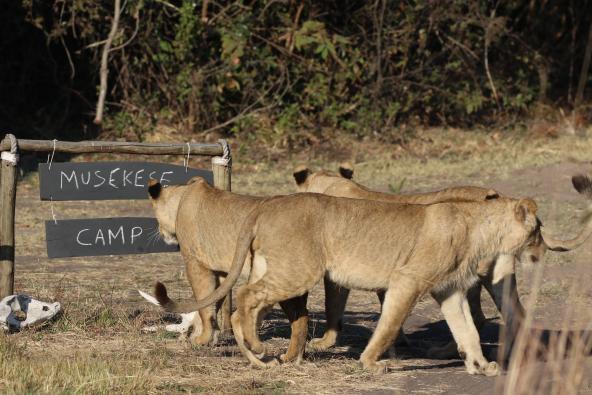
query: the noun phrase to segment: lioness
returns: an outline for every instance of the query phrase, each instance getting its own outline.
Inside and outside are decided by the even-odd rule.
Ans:
[[[443,202],[466,201],[483,201],[499,197],[499,193],[492,189],[470,186],[454,187],[432,192],[402,195],[381,193],[370,190],[351,180],[354,172],[352,166],[346,162],[339,166],[339,175],[328,171],[311,172],[306,166],[300,166],[294,170],[293,175],[296,182],[298,192],[310,192],[326,194],[331,196],[415,204],[431,204]],[[349,293],[348,289],[337,285],[326,275],[324,279],[325,297],[326,327],[324,335],[320,338],[313,338],[308,344],[315,350],[325,350],[335,345],[343,324],[343,314]],[[480,300],[477,301],[479,308],[473,308],[475,301],[475,291],[469,291],[469,301],[475,322],[478,330],[485,320],[480,308]],[[396,342],[398,344],[407,342],[402,329]],[[378,290],[377,295],[381,304],[384,298],[384,290]],[[451,350],[456,352],[456,345]],[[440,351],[438,357],[442,356]]]
[[[159,225],[159,231],[166,243],[179,244],[189,282],[196,298],[200,299],[211,293],[216,285],[216,274],[229,272],[240,227],[249,214],[264,198],[246,196],[220,190],[210,186],[199,176],[189,181],[188,185],[170,186],[166,187],[152,179],[149,183],[148,193]],[[287,361],[300,358],[306,340],[301,341],[301,332],[306,333],[308,320],[306,309],[306,300],[283,301],[280,305],[287,314],[292,326],[293,340],[287,354],[281,358]],[[198,327],[201,319],[201,332],[193,331],[190,337],[191,344],[202,345],[216,342],[219,329],[215,319],[216,315],[213,307],[201,308],[195,316],[193,328]],[[166,311],[182,313],[198,310],[191,307],[196,302],[175,303],[170,300],[158,299],[161,305]],[[260,265],[255,264],[253,271],[245,270],[245,276],[255,277],[259,276]]]
[[[250,282],[237,292],[237,309],[231,319],[234,334],[240,349],[253,364],[267,366],[255,355],[265,351],[258,337],[256,325],[260,313],[274,304],[304,295],[327,273],[334,282],[345,287],[369,290],[386,289],[382,313],[375,331],[360,358],[365,369],[384,371],[385,363],[377,361],[395,337],[407,315],[419,297],[429,291],[440,305],[469,373],[474,374],[496,375],[499,371],[497,364],[486,360],[482,353],[478,334],[470,314],[466,292],[477,280],[479,265],[490,264],[501,254],[517,256],[540,234],[540,223],[536,216],[536,203],[530,199],[499,198],[481,202],[445,203],[430,205],[408,205],[333,197],[307,193],[265,199],[249,214],[241,229],[232,265],[227,278],[210,296],[197,302],[198,309],[208,306],[225,296],[237,280],[248,257],[252,265]],[[405,230],[400,232],[384,230]]]
[[[230,268],[234,246],[239,235],[240,226],[247,216],[264,198],[246,196],[218,190],[203,182],[201,178],[194,178],[186,185],[164,187],[152,180],[148,189],[149,197],[159,224],[159,229],[165,241],[169,243],[179,243],[186,268],[188,278],[197,299],[203,298],[214,289],[216,282],[215,273],[227,273]],[[299,300],[283,302],[282,307],[288,315],[293,327],[291,345],[287,353],[281,357],[283,361],[299,360],[304,350],[304,344],[299,329],[307,334],[307,326],[305,310],[306,294]],[[215,320],[215,310],[211,308],[201,310],[194,320],[202,319],[202,333],[192,332],[190,340],[193,344],[200,345],[211,343],[216,341],[219,330]],[[165,310],[172,312],[191,312],[191,303],[176,304],[172,301],[164,299],[160,301]],[[482,200],[496,192],[480,188],[474,188],[471,192],[475,199]],[[468,196],[465,187],[448,189],[446,197],[451,198]],[[256,278],[258,274],[250,274]]]
[[[392,194],[373,191],[351,180],[353,176],[353,167],[345,162],[339,166],[339,175],[326,171],[312,172],[305,166],[298,166],[293,174],[299,192],[315,192],[340,197],[402,203],[429,204],[447,201],[476,201],[494,199],[500,196],[495,190],[468,186],[444,189],[440,191],[416,194]],[[478,330],[482,328],[486,320],[482,310],[480,297],[483,284],[504,318],[509,336],[516,333],[524,317],[524,309],[519,299],[515,277],[513,256],[499,256],[492,270],[487,271],[488,265],[479,271],[479,280],[468,292],[468,299],[473,319]],[[338,286],[325,275],[325,302],[327,326],[324,335],[320,338],[313,338],[309,344],[313,349],[324,350],[335,344],[342,326],[342,319],[349,292],[347,288]],[[558,251],[566,251],[576,248],[584,242],[592,232],[592,218],[588,217],[584,228],[575,239],[563,241],[545,235],[545,241],[541,236],[534,238],[532,242],[523,252],[522,261],[536,262],[542,259],[547,249]],[[457,351],[456,343],[452,342],[443,348],[430,348],[429,355],[440,358],[453,357]],[[583,176],[575,176],[572,183],[578,192],[588,194],[591,189],[587,178]],[[509,296],[505,308],[502,308],[504,292]],[[377,295],[382,304],[383,295],[380,290]]]

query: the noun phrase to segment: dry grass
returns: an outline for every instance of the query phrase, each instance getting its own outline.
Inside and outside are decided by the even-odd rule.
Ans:
[[[557,314],[562,323],[556,330],[541,329],[535,322],[534,314],[537,297],[544,291],[543,266],[535,268],[533,285],[525,306],[527,310],[526,320],[518,333],[508,366],[507,380],[498,382],[497,392],[505,394],[577,394],[592,389],[588,375],[592,366],[589,356],[592,351],[592,309],[589,298],[582,297],[587,291],[586,282],[582,281],[582,277],[569,280],[570,286],[566,292],[558,291],[557,296],[565,298],[564,308]],[[586,269],[588,276],[592,269]],[[501,339],[505,339],[504,332]]]
[[[435,361],[424,358],[425,345],[421,341],[445,342],[446,326],[432,324],[443,319],[431,299],[421,300],[405,326],[417,343],[415,348],[401,350],[401,359],[391,362],[391,372],[383,376],[374,376],[360,369],[357,359],[376,323],[379,307],[375,294],[353,291],[348,305],[343,345],[325,353],[309,353],[301,366],[287,365],[268,370],[252,370],[241,356],[231,337],[227,337],[216,347],[193,348],[164,332],[143,334],[141,328],[161,320],[158,311],[141,300],[135,289],[149,290],[156,279],[166,282],[176,298],[190,297],[191,293],[185,279],[183,263],[177,254],[165,254],[48,260],[45,251],[43,220],[51,219],[51,203],[39,202],[36,176],[30,176],[19,184],[17,204],[17,262],[16,289],[43,300],[59,300],[65,311],[56,321],[42,328],[0,337],[0,393],[99,393],[116,391],[126,393],[214,393],[227,392],[250,393],[324,393],[378,391],[422,393],[475,393],[494,389],[494,379],[467,375],[459,361]],[[356,164],[356,179],[372,187],[386,190],[406,178],[404,191],[431,188],[460,183],[483,185],[502,183],[516,196],[546,187],[545,176],[515,175],[516,169],[568,161],[586,161],[592,149],[592,141],[576,137],[532,141],[499,137],[477,133],[425,131],[421,133],[419,142],[410,143],[405,150],[362,143],[348,145],[348,151],[333,162],[318,150],[310,161],[305,152],[280,163],[262,163],[236,155],[232,189],[238,192],[262,195],[293,192],[291,171],[298,163],[309,162],[313,168],[335,168],[340,161],[349,160]],[[542,268],[541,285],[535,288],[533,270],[519,270],[520,293],[534,298],[532,316],[535,323],[545,322],[545,328],[582,327],[579,313],[570,320],[558,317],[575,277],[587,284],[592,276],[586,264],[592,257],[592,249],[583,247],[574,253],[549,254]],[[132,215],[151,215],[148,202],[83,202],[53,203],[56,219]],[[545,225],[563,231],[572,231],[583,202],[542,191],[537,197]],[[277,354],[287,346],[289,327],[281,312],[275,309],[260,331],[272,352]],[[313,315],[311,335],[323,329],[323,292],[317,287],[311,292],[309,308]],[[573,294],[573,305],[590,312],[592,295],[587,288]],[[486,301],[486,313],[497,316],[491,304]],[[554,200],[561,201],[561,211],[552,204]],[[498,322],[495,318],[491,324],[494,329]]]

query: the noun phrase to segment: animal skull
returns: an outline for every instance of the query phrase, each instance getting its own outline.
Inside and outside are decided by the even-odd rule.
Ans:
[[[192,312],[190,313],[184,313],[180,314],[181,318],[181,322],[178,324],[170,324],[163,326],[166,331],[178,333],[182,335],[187,334],[195,317],[198,312]],[[145,299],[149,302],[155,305],[160,306],[157,300],[152,296],[138,289],[139,294]],[[154,332],[158,330],[160,326],[148,326],[141,329],[146,332]],[[197,327],[192,330],[197,333],[201,331],[201,327]],[[199,314],[197,317],[199,318]]]
[[[51,303],[47,303],[36,300],[26,295],[10,295],[0,301],[0,328],[11,331],[19,331],[26,327],[42,324],[57,315],[61,310],[61,306],[59,302]]]

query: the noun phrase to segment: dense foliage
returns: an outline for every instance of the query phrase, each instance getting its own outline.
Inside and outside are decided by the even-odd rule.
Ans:
[[[128,138],[130,133],[139,138],[157,125],[166,125],[191,133],[210,131],[290,145],[319,140],[327,128],[357,135],[394,136],[387,133],[406,123],[461,125],[496,122],[526,113],[540,103],[573,106],[592,16],[591,0],[476,1],[448,0],[387,1],[340,0],[314,1],[295,0],[239,1],[123,0],[121,18],[109,58],[109,84],[104,129]],[[72,0],[25,0],[6,4],[0,16],[0,92],[0,126],[26,134],[49,137],[74,130],[89,134],[97,98],[101,52],[112,25],[114,1]]]

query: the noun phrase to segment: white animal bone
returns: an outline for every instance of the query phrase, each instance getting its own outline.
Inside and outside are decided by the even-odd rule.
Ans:
[[[59,302],[51,303],[47,303],[36,300],[26,295],[11,295],[4,298],[0,301],[0,329],[12,331],[18,331],[26,327],[38,325],[43,323],[49,320],[58,314],[61,310],[61,306]]]
[[[166,331],[184,334],[188,333],[197,312],[193,312],[189,313],[180,313],[181,323],[177,324],[169,324],[164,326],[164,328]],[[138,289],[139,294],[145,299],[152,304],[159,306],[160,305],[156,298]],[[149,326],[142,328],[143,331],[150,332],[154,332],[163,327],[161,326]],[[198,327],[194,327],[193,330],[196,334],[201,332],[201,322],[199,319],[199,315],[197,315],[197,318],[199,325]]]

